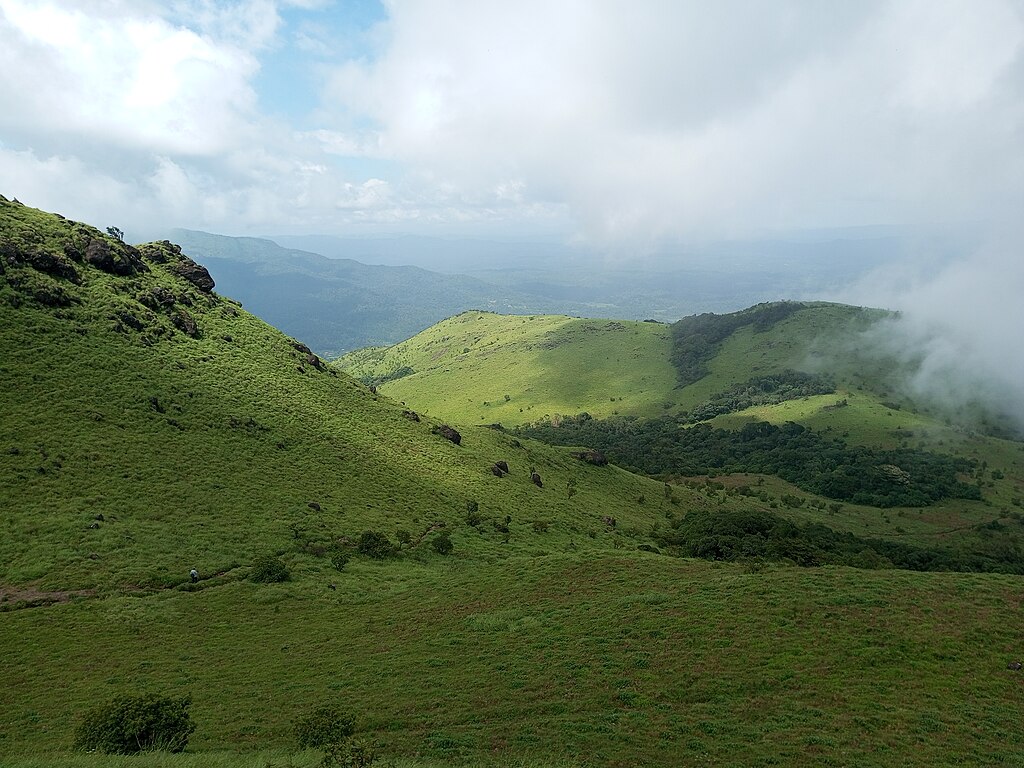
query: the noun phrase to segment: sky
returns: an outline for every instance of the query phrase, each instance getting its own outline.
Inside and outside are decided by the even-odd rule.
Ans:
[[[1021,0],[696,1],[680,0],[408,0],[0,0],[0,193],[68,216],[132,231],[184,227],[224,233],[430,234],[447,236],[548,237],[609,247],[847,226],[1009,225],[1024,206],[1024,9]]]

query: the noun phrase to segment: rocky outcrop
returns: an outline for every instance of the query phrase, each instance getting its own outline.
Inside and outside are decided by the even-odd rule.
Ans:
[[[600,451],[595,449],[587,449],[587,450],[571,453],[573,457],[592,465],[597,466],[607,466],[608,460],[604,454]]]
[[[434,428],[432,432],[441,436],[457,445],[461,445],[461,436],[459,432],[448,425],[443,424]]]
[[[139,251],[132,247],[122,243],[94,237],[87,245],[84,255],[84,261],[106,272],[120,276],[128,276],[143,272],[149,271],[147,266],[143,262]]]
[[[169,270],[193,284],[202,292],[209,293],[214,289],[215,283],[208,270],[187,256],[180,254],[178,263],[172,263],[167,266]]]

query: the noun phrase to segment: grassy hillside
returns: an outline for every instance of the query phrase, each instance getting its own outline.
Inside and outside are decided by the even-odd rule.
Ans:
[[[670,470],[640,460],[624,444],[596,435],[605,419],[612,436],[619,431],[615,419],[666,419],[688,423],[705,413],[713,426],[737,430],[757,420],[780,425],[793,420],[832,440],[879,451],[925,451],[966,458],[975,464],[964,480],[984,490],[980,502],[951,498],[924,506],[900,506],[887,510],[817,494],[763,475],[729,484],[767,483],[766,499],[775,511],[803,523],[819,523],[860,536],[879,536],[926,546],[957,546],[979,551],[992,547],[993,525],[1021,538],[1020,516],[1024,507],[1024,453],[1019,442],[989,437],[939,419],[897,394],[893,368],[878,360],[855,355],[858,334],[889,315],[882,311],[825,303],[764,304],[732,315],[695,316],[673,325],[586,320],[557,317],[512,317],[473,312],[449,319],[394,347],[349,353],[337,365],[416,408],[465,424],[499,422],[508,427],[541,423],[554,427],[529,432],[563,444],[588,444],[608,450],[614,460],[677,478],[691,470]],[[764,394],[750,383],[793,378],[793,369],[809,371],[810,382],[828,394],[810,394],[744,407],[744,398]],[[595,419],[581,431],[569,416],[585,412]],[[732,410],[715,416],[723,402]],[[713,465],[701,471],[718,475]]]
[[[1018,577],[715,563],[659,555],[651,544],[673,518],[723,508],[759,511],[765,502],[708,485],[674,487],[576,459],[567,451],[478,426],[460,427],[460,446],[436,433],[438,422],[329,369],[303,347],[214,293],[205,272],[166,242],[130,248],[94,229],[0,199],[0,503],[4,535],[0,540],[0,764],[16,766],[313,766],[322,755],[292,751],[291,721],[325,702],[356,712],[359,732],[398,766],[475,765],[758,765],[1011,763],[1024,749],[1024,739],[1010,726],[1023,716],[1020,672],[1007,669],[1023,644]],[[122,760],[68,753],[76,720],[94,703],[141,690],[192,695],[196,730],[186,755]],[[257,556],[274,553],[292,573],[287,582],[263,585],[250,579]],[[401,548],[381,561],[352,547],[367,528],[384,533]],[[455,549],[443,556],[430,544],[447,531]],[[333,560],[340,551],[352,558],[339,571]],[[509,475],[493,473],[498,460],[508,461]]]
[[[668,358],[671,340],[669,326],[658,323],[580,319],[561,316],[506,316],[473,310],[450,318],[393,347],[361,350],[347,354],[338,361],[338,367],[370,383],[383,382],[379,390],[427,412],[465,424],[498,423],[508,426],[584,411],[596,416],[623,414],[655,415],[672,402],[675,372]]]

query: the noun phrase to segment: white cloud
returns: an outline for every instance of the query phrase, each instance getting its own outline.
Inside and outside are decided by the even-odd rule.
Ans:
[[[381,51],[372,62],[351,62],[335,71],[327,96],[343,110],[373,117],[383,152],[415,169],[429,184],[452,184],[472,199],[513,181],[536,203],[569,204],[584,231],[594,239],[742,232],[764,228],[973,218],[1020,199],[1024,178],[1021,162],[1021,57],[1024,29],[1019,7],[1008,0],[970,2],[770,3],[474,2],[449,2],[391,3]]]

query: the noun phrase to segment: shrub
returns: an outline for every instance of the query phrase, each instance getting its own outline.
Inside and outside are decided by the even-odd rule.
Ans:
[[[359,552],[375,559],[384,559],[391,555],[394,550],[394,546],[385,534],[371,530],[366,530],[361,535],[357,547]]]
[[[433,539],[431,545],[436,552],[442,555],[449,555],[453,549],[453,544],[451,540],[450,534],[448,531],[444,531]]]
[[[328,744],[325,749],[325,754],[320,764],[322,768],[364,768],[373,764],[376,760],[376,754],[371,746],[354,739],[350,739],[340,743]]]
[[[87,712],[75,731],[74,748],[87,751],[97,751],[109,754],[133,754],[144,751],[162,750],[179,753],[186,747],[190,735],[196,728],[188,713],[191,696],[176,698],[152,694],[139,696],[120,696]]]
[[[350,738],[354,732],[355,726],[355,720],[353,715],[329,706],[322,706],[295,720],[293,726],[293,730],[299,749],[323,748],[329,745],[339,744]]]
[[[257,558],[253,565],[252,571],[250,574],[250,579],[255,582],[262,583],[277,583],[286,581],[290,579],[290,573],[284,563],[278,557],[268,554]]]
[[[340,548],[334,550],[331,555],[331,561],[336,570],[342,571],[349,561],[350,557],[349,553],[345,550]]]

